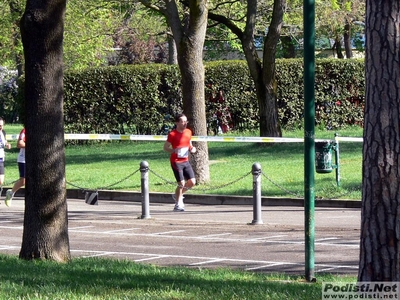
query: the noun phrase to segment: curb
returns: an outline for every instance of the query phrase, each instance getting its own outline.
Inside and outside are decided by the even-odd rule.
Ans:
[[[253,205],[253,198],[246,196],[218,195],[209,195],[185,194],[185,203],[191,204],[212,205]],[[141,202],[143,200],[140,192],[121,191],[99,190],[98,200],[125,201]],[[298,198],[261,197],[261,206],[304,206],[304,199]],[[316,207],[356,208],[361,208],[361,200],[347,200],[331,199],[333,200],[316,199],[315,204]],[[149,193],[150,203],[173,203],[171,196],[173,194],[157,193]],[[69,189],[67,192],[67,198],[85,199],[85,192],[81,190]]]
[[[222,195],[209,195],[187,194],[185,196],[185,203],[191,204],[210,205],[253,205],[253,198],[246,196]],[[98,201],[104,200],[111,201],[123,201],[142,202],[142,197],[141,192],[104,190],[98,190]],[[348,208],[361,208],[361,200],[331,199],[315,199],[315,207]],[[291,206],[304,207],[304,199],[300,198],[261,197],[261,206]],[[149,193],[150,203],[165,203],[172,204],[173,202],[171,194],[159,193]],[[81,199],[85,200],[85,196],[86,192],[91,192],[90,190],[86,191],[77,189],[67,189],[67,198]],[[24,197],[25,193],[24,187],[15,193],[17,197]]]

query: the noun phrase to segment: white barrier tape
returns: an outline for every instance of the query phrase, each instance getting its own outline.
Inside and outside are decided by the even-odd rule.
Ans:
[[[19,134],[15,134],[9,135],[11,134],[6,134],[6,139],[9,140],[17,140],[19,136]]]
[[[363,142],[363,138],[359,137],[341,137],[339,136],[334,138],[336,139],[334,140],[339,141],[344,141],[359,142]]]
[[[165,141],[168,137],[165,135],[123,135],[101,134],[65,134],[65,139],[68,140],[124,140],[160,141]],[[208,142],[212,141],[221,142],[255,142],[259,143],[274,142],[303,142],[303,139],[299,138],[286,138],[250,137],[233,137],[211,136],[193,136],[191,141],[204,141]]]
[[[232,137],[212,136],[193,136],[191,141],[207,141],[228,142],[245,142],[266,143],[271,143],[278,142],[282,143],[291,142],[301,142],[305,141],[301,138],[291,138],[269,137]]]
[[[218,142],[243,142],[266,143],[289,143],[304,142],[304,138],[293,138],[271,137],[236,137],[214,136],[193,136],[191,141]],[[144,135],[112,134],[65,134],[64,136],[65,140],[130,140],[153,141],[165,141],[167,137],[166,135]],[[363,142],[363,138],[351,137],[342,137],[338,136],[340,137],[335,137],[336,142],[337,141]],[[7,133],[6,138],[8,140],[17,140],[19,135],[18,134],[8,135]],[[330,140],[326,140],[316,139],[315,142],[328,141]]]

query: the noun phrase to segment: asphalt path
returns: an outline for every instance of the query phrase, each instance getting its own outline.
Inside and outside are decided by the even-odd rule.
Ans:
[[[262,206],[261,224],[253,224],[253,205],[220,205],[186,204],[186,212],[172,212],[173,203],[151,203],[148,218],[142,218],[142,203],[130,201],[100,200],[98,205],[87,205],[84,199],[68,199],[69,229],[70,248],[73,257],[103,257],[132,260],[138,263],[166,266],[182,266],[196,268],[215,268],[226,267],[257,272],[270,273],[282,272],[301,275],[305,274],[305,252],[304,211],[303,207],[289,206]],[[345,208],[315,207],[314,260],[314,273],[357,274],[359,252],[360,208]],[[21,246],[23,225],[24,199],[16,197],[11,207],[6,207],[2,198],[0,206],[0,253],[18,254]]]

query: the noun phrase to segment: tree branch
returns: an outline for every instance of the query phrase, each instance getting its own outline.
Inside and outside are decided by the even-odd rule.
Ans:
[[[224,25],[228,28],[242,41],[243,39],[243,31],[231,20],[224,16],[218,14],[212,13],[214,12],[209,12],[208,14],[208,18],[211,20],[215,21]]]

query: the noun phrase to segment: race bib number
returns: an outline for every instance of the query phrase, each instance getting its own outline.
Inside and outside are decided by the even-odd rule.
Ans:
[[[189,147],[181,147],[183,148],[178,148],[177,150],[177,154],[178,158],[184,158],[188,157],[189,153]]]

